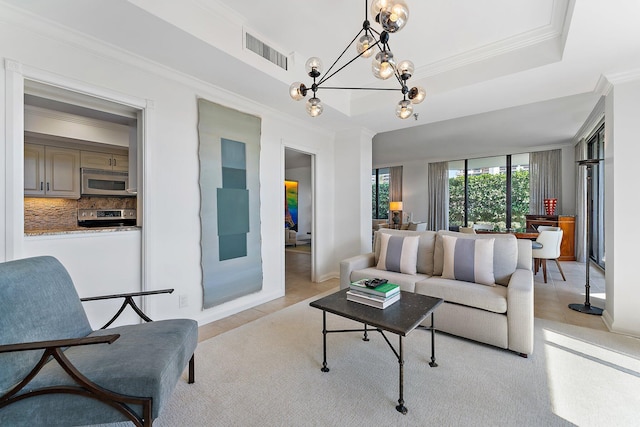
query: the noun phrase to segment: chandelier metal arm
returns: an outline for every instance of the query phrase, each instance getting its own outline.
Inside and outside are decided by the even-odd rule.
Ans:
[[[323,90],[367,90],[388,91],[392,91],[396,92],[399,90],[396,88],[379,88],[357,87],[322,87]]]
[[[356,35],[334,62],[320,79],[317,86],[319,86],[327,80],[336,74],[354,61],[362,55],[362,53],[358,55],[350,61],[331,74],[329,74],[333,68],[344,55],[347,51],[353,44],[358,37],[366,30],[363,27]]]

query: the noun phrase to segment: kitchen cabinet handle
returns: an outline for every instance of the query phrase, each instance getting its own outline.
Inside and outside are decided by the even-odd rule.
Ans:
[[[46,191],[50,191],[50,184],[51,183],[47,182],[47,186]]]
[[[112,160],[110,157],[109,162],[109,166],[112,166]]]
[[[43,182],[41,182],[40,185],[40,191],[44,190],[43,189]]]
[[[113,166],[117,166],[117,161],[114,157],[113,162]]]

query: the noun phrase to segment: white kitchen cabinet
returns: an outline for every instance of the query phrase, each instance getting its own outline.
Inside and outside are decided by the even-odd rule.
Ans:
[[[110,153],[88,151],[82,150],[81,153],[81,167],[86,168],[107,170],[128,172],[129,167],[127,155],[114,154]]]
[[[80,150],[25,143],[24,148],[25,153],[24,176],[24,196],[54,197],[80,199]]]

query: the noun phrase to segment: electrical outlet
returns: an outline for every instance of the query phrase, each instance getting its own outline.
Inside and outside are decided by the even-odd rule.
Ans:
[[[182,294],[180,295],[179,296],[179,308],[184,308],[188,306],[188,295],[186,294]]]

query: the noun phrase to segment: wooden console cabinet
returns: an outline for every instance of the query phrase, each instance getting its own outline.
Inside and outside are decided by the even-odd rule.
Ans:
[[[575,261],[575,216],[557,215],[550,216],[546,215],[526,215],[526,225],[527,229],[534,229],[541,225],[545,225],[559,227],[563,230],[563,236],[561,244],[561,253],[559,259],[561,261]]]

